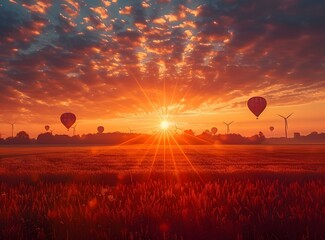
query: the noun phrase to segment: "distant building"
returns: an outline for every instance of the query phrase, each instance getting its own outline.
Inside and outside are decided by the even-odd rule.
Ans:
[[[295,140],[296,138],[300,138],[301,136],[299,132],[295,132],[294,135]]]

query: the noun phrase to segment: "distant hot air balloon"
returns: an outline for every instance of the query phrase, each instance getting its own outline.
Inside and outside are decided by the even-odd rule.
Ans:
[[[45,129],[47,132],[50,128],[50,126],[49,125],[45,125]]]
[[[102,126],[98,126],[97,129],[98,133],[100,133],[100,134],[104,132],[104,127]]]
[[[216,127],[212,127],[211,130],[211,132],[215,135],[217,133],[218,129]]]
[[[69,130],[70,127],[76,122],[76,118],[75,114],[67,112],[68,113],[63,113],[60,118],[61,121],[64,126]]]
[[[274,127],[272,126],[270,126],[269,129],[272,133],[274,129]]]
[[[267,105],[266,99],[262,97],[253,97],[248,100],[247,105],[250,110],[256,117],[257,120],[259,116],[262,112],[263,112]]]

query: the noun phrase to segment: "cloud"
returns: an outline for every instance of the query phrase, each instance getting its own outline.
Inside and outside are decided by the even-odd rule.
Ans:
[[[37,117],[46,114],[49,119],[66,110],[72,109],[87,118],[106,117],[114,117],[140,111],[144,113],[153,111],[151,104],[158,108],[162,105],[165,97],[172,105],[186,101],[187,107],[182,109],[194,110],[206,105],[233,107],[241,106],[244,97],[259,94],[267,97],[275,104],[296,104],[318,100],[325,100],[321,93],[325,89],[324,24],[324,4],[320,1],[297,0],[293,1],[208,1],[161,1],[158,5],[146,0],[140,5],[130,1],[122,2],[102,1],[98,2],[84,1],[78,2],[67,0],[60,4],[44,1],[27,1],[5,2],[0,9],[0,45],[1,49],[0,68],[1,114],[8,113],[14,118],[27,113],[32,121],[37,121]]]

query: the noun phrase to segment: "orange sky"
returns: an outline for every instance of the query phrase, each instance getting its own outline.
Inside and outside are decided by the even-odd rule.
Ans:
[[[170,127],[171,132],[175,130],[174,123],[180,130],[193,129],[196,133],[200,133],[206,129],[210,129],[215,125],[218,129],[218,133],[226,134],[226,127],[222,121],[228,122],[235,121],[230,127],[230,133],[239,133],[246,136],[251,136],[261,131],[268,137],[280,137],[284,136],[284,121],[277,114],[286,115],[294,113],[289,119],[289,137],[292,137],[294,132],[299,132],[302,134],[308,134],[313,131],[324,132],[324,126],[325,112],[321,110],[325,108],[325,102],[318,102],[301,105],[281,106],[267,107],[258,120],[256,120],[255,116],[249,111],[247,107],[228,110],[214,111],[208,111],[205,109],[200,109],[184,112],[170,117],[171,126]],[[130,131],[144,133],[150,133],[159,127],[160,123],[159,117],[153,113],[135,115],[135,114],[126,115],[124,118],[100,119],[77,119],[76,134],[97,133],[97,126],[101,125],[105,127],[105,132],[111,132],[115,131],[128,132]],[[44,126],[48,122],[43,122],[40,124],[29,124],[24,122],[15,124],[14,131],[16,133],[21,130],[27,131],[32,137],[36,137],[40,132],[45,132]],[[72,134],[72,129],[68,132],[57,118],[55,121],[49,123],[55,134]],[[3,137],[7,137],[11,135],[11,125],[2,123],[0,125]],[[274,126],[275,130],[270,133],[269,126]]]
[[[104,125],[107,131],[128,132],[130,128],[137,132],[150,132],[159,124],[158,115],[164,115],[162,109],[167,108],[166,112],[174,112],[169,120],[182,129],[192,129],[199,133],[214,126],[218,128],[220,133],[225,133],[225,126],[222,122],[234,121],[230,131],[250,136],[261,130],[268,136],[283,136],[284,121],[277,114],[286,115],[295,112],[289,120],[289,136],[298,131],[305,135],[313,131],[324,132],[325,106],[325,82],[324,33],[323,26],[325,9],[321,0],[311,1],[296,0],[290,1],[238,1],[143,0],[140,4],[130,0],[122,1],[115,0],[75,1],[67,0],[54,2],[46,0],[37,1],[3,0],[0,6],[0,132],[4,138],[12,135],[9,123],[15,123],[15,133],[24,129],[33,137],[44,131],[44,125],[50,125],[55,134],[67,133],[58,119],[63,112],[74,112],[77,116],[77,134],[95,133],[98,125]],[[261,96],[267,98],[268,106],[257,121],[247,108],[246,102],[252,96]],[[271,125],[276,127],[272,135],[268,129]]]

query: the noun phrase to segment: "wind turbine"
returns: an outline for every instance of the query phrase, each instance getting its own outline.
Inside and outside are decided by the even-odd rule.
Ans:
[[[12,132],[12,139],[14,136],[14,127],[15,123],[10,123]]]
[[[229,134],[230,130],[229,126],[233,123],[233,121],[229,123],[223,122],[227,127],[227,134]]]
[[[178,134],[177,131],[180,130],[182,131],[183,130],[176,125],[178,124],[175,124],[175,129],[174,130],[175,134]]]
[[[156,134],[157,134],[157,128],[153,128],[152,127],[151,132],[153,135]]]
[[[132,129],[128,127],[129,133],[132,134],[134,130],[135,129]]]
[[[79,124],[77,123],[72,127],[71,127],[73,130],[73,135],[74,137],[76,130],[76,126]]]
[[[279,114],[277,115],[283,118],[285,122],[285,138],[287,138],[288,123],[287,119],[288,121],[288,118],[294,113],[289,114],[287,117],[285,117]]]

